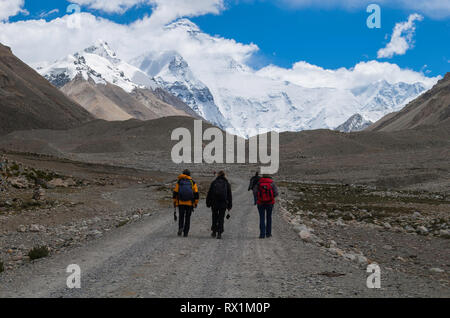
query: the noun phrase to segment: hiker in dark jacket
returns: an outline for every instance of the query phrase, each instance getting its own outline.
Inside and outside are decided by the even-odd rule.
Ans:
[[[255,190],[255,188],[257,184],[260,179],[259,173],[257,171],[255,175],[250,179],[249,188],[248,186],[248,191],[252,191],[252,192],[254,196],[254,205],[258,204],[257,203],[257,198]]]
[[[190,229],[190,219],[194,208],[196,208],[198,204],[199,198],[199,194],[197,185],[190,175],[190,171],[186,169],[178,178],[175,188],[173,192],[173,198],[174,208],[178,207],[179,211],[179,227],[178,236],[181,236],[183,232],[185,237],[187,237]]]
[[[232,193],[230,184],[226,178],[224,171],[220,171],[217,178],[213,181],[209,189],[207,197],[206,202],[207,207],[211,207],[212,211],[212,228],[211,226],[212,235],[211,236],[218,239],[222,239],[222,234],[224,231],[224,221],[226,210],[230,211],[232,208]]]
[[[270,175],[264,175],[259,180],[257,184],[254,189],[254,193],[256,193],[257,199],[257,204],[260,217],[260,239],[269,238],[272,236],[272,216],[273,208],[275,203],[275,199],[279,194],[278,190],[276,185],[272,179]]]

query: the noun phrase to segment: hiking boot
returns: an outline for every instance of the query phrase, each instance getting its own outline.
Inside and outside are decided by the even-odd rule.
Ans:
[[[216,232],[212,232],[211,237],[216,238]]]
[[[222,239],[222,235],[223,234],[219,233],[218,232],[217,239]]]
[[[180,231],[182,230],[178,231],[178,236],[181,236],[182,235],[182,231]]]
[[[259,238],[261,239],[265,239],[265,236],[264,235],[260,235]]]
[[[184,237],[188,237],[188,233],[184,233]]]
[[[270,234],[266,235],[266,238],[271,238],[272,236],[273,235]]]

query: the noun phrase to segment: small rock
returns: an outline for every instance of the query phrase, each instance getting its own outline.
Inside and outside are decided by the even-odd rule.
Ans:
[[[358,254],[357,256],[356,254],[357,261],[359,264],[364,265],[368,264],[368,260],[364,255]]]
[[[417,211],[413,213],[412,217],[415,219],[419,219],[423,216],[418,212]]]
[[[344,255],[343,253],[343,257],[348,260],[353,261],[357,260],[356,259],[356,256],[353,254],[349,253],[345,253]]]
[[[16,262],[18,261],[22,261],[23,257],[22,255],[18,255],[16,256],[15,256],[11,259]]]
[[[388,222],[384,222],[386,223],[383,223],[383,227],[386,229],[391,229],[392,227]]]
[[[417,232],[423,235],[427,235],[428,233],[428,229],[424,226],[420,226],[417,228]]]
[[[90,232],[89,235],[99,237],[97,236],[102,236],[103,233],[101,231],[97,230],[94,230]]]
[[[309,231],[305,230],[301,230],[299,234],[299,236],[302,240],[307,242],[311,241],[311,233]]]
[[[333,247],[331,247],[327,250],[333,254],[335,254],[339,256],[343,256],[344,254],[344,253],[341,249]]]
[[[32,232],[36,233],[41,231],[41,227],[40,226],[36,224],[31,224],[33,225],[30,225],[29,231]]]
[[[439,268],[431,268],[430,271],[436,273],[442,273],[445,271]]]
[[[16,230],[21,233],[27,232],[26,231],[26,226],[24,225],[19,225],[18,229]]]
[[[443,238],[448,238],[446,239],[450,238],[450,231],[448,230],[442,230],[442,228],[439,232],[439,236]]]

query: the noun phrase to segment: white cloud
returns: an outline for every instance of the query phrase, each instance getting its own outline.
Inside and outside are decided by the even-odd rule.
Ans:
[[[390,83],[403,82],[411,84],[417,82],[421,82],[430,87],[435,84],[440,77],[432,78],[427,77],[422,73],[406,69],[402,69],[396,64],[375,61],[361,62],[351,68],[327,69],[302,61],[293,65],[292,69],[286,69],[271,65],[260,70],[258,74],[280,80],[289,81],[298,85],[311,88],[320,87],[326,87],[342,89],[349,89],[370,84],[381,80],[385,80]]]
[[[383,9],[384,7],[415,11],[422,13],[432,18],[441,19],[450,17],[450,1],[446,0],[376,0],[378,1],[370,0],[323,0],[319,1],[315,0],[277,0],[276,3],[282,3],[283,5],[287,5],[293,8],[299,8],[312,7],[333,9],[334,8],[342,8],[352,10],[360,9],[366,7],[372,3],[378,3]]]
[[[215,71],[223,70],[232,58],[241,63],[247,63],[259,49],[256,45],[240,43],[234,40],[211,36],[200,32],[196,26],[187,20],[179,21],[185,26],[176,28],[155,27],[155,16],[145,17],[128,25],[117,24],[107,19],[97,17],[90,13],[79,13],[81,30],[70,28],[70,15],[48,21],[42,20],[30,20],[11,23],[0,23],[0,42],[11,47],[14,53],[26,62],[32,64],[45,61],[51,62],[89,46],[99,39],[104,39],[115,49],[119,57],[129,60],[148,51],[159,52],[173,50],[179,52],[188,62],[198,77],[213,76]],[[330,87],[348,89],[382,80],[393,83],[401,81],[409,83],[421,82],[429,86],[434,84],[438,78],[428,78],[422,73],[400,68],[397,64],[373,61],[359,63],[352,68],[326,69],[301,61],[289,69],[273,66],[268,66],[254,73],[260,76],[284,80],[306,87]],[[170,17],[188,14],[188,9],[178,8],[174,14],[161,14],[157,21],[166,21]],[[194,39],[188,29],[197,33]],[[200,7],[190,12],[200,12]],[[211,11],[211,5],[204,10]]]
[[[191,17],[209,13],[218,14],[224,7],[223,0],[150,0],[70,0],[70,2],[93,9],[100,10],[109,13],[122,13],[136,6],[143,5],[151,6],[153,8],[152,15],[152,23],[157,24],[163,24],[168,23],[180,17]]]
[[[149,3],[149,0],[68,0],[71,2],[77,4],[81,6],[85,6],[91,9],[99,10],[110,13],[122,13],[135,6],[140,4]]]
[[[181,17],[192,17],[210,13],[217,14],[221,12],[224,8],[223,0],[192,0],[188,1],[184,0],[150,0],[155,5],[155,9],[151,17],[153,24],[165,24]]]
[[[26,13],[27,11],[23,9],[24,4],[24,0],[0,0],[0,21],[4,21],[8,20],[8,18],[16,15],[20,13]]]
[[[404,55],[408,49],[412,48],[413,42],[413,38],[415,31],[415,22],[424,20],[422,15],[416,14],[411,14],[406,22],[397,23],[394,28],[390,41],[385,48],[380,49],[378,52],[378,58],[391,58],[395,55]]]
[[[43,61],[54,61],[69,54],[71,54],[91,45],[98,39],[104,39],[117,51],[118,55],[127,60],[131,59],[150,50],[160,51],[169,50],[179,51],[191,64],[202,64],[209,60],[212,64],[220,62],[225,55],[243,63],[259,48],[255,45],[239,43],[233,40],[203,35],[209,40],[201,41],[193,41],[189,33],[185,32],[183,28],[169,29],[162,27],[154,27],[153,17],[145,17],[128,25],[118,24],[106,19],[97,17],[89,13],[85,12],[79,14],[81,29],[72,29],[70,22],[70,15],[48,21],[42,20],[30,20],[13,23],[0,23],[0,42],[11,47],[14,53],[26,62],[33,64]],[[39,50],[33,49],[38,46]]]
[[[52,10],[47,12],[43,12],[40,14],[39,15],[40,19],[41,18],[47,17],[53,14],[59,13],[59,9],[54,9]]]

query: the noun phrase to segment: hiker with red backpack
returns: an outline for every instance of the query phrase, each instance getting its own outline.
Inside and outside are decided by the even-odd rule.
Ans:
[[[175,213],[175,221],[176,219],[176,209],[178,206],[179,214],[179,227],[178,236],[181,236],[184,232],[184,237],[188,236],[190,228],[190,221],[194,208],[198,207],[199,195],[198,188],[196,183],[191,177],[190,171],[187,168],[178,178],[175,188],[173,192],[173,198]]]
[[[260,239],[269,238],[272,236],[272,215],[273,209],[275,202],[275,198],[279,195],[278,190],[276,185],[272,179],[270,175],[263,175],[259,180],[257,184],[254,189],[256,193],[257,201],[257,205],[260,217]]]
[[[256,172],[255,176],[254,176],[250,179],[249,188],[248,186],[248,191],[252,191],[254,198],[254,205],[258,204],[257,203],[257,192],[255,189],[257,184],[260,179],[259,172]]]
[[[224,171],[220,171],[217,178],[213,181],[210,187],[208,192],[206,201],[206,205],[212,209],[212,225],[211,229],[213,238],[222,239],[222,234],[224,231],[224,221],[226,210],[230,211],[232,208],[232,193],[230,184],[226,178]],[[227,218],[231,217],[228,213]]]

